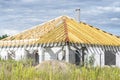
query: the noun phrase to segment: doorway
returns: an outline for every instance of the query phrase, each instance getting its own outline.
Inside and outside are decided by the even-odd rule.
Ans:
[[[39,64],[39,56],[37,51],[35,54],[35,64]]]
[[[80,56],[81,56],[79,51],[77,49],[75,52],[75,63],[76,65],[80,65]]]

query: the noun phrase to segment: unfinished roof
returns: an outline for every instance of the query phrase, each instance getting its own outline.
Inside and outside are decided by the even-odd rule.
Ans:
[[[46,44],[62,42],[78,43],[85,44],[92,44],[103,45],[107,45],[120,46],[120,39],[113,35],[99,29],[85,23],[81,22],[79,23],[75,20],[69,17],[65,16],[62,16],[60,17],[45,23],[41,25],[39,25],[31,29],[24,31],[23,32],[13,36],[11,36],[2,40],[2,43],[0,43],[1,46],[6,46],[10,45],[8,46],[14,45],[12,46],[23,45],[40,44]],[[16,42],[18,44],[15,44]],[[3,42],[4,40],[4,44]],[[14,44],[12,44],[13,42]]]
[[[62,42],[80,43],[88,44],[92,44],[107,45],[120,45],[120,39],[119,39],[115,36],[99,29],[94,27],[82,22],[80,23],[79,23],[73,19],[63,16],[65,17],[61,17],[61,20],[59,22],[60,24],[53,30],[48,33],[47,33],[43,36],[36,42],[41,43],[47,43]]]

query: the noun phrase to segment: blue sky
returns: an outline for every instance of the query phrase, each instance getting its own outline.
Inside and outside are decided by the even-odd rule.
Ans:
[[[116,35],[120,35],[120,1],[118,0],[0,0],[0,35],[6,34],[11,35],[18,33],[26,29],[30,28],[34,26],[42,23],[54,18],[58,17],[62,15],[67,15],[71,17],[76,18],[76,14],[75,10],[76,8],[80,8],[81,10],[80,20],[89,24],[97,27],[101,29]]]

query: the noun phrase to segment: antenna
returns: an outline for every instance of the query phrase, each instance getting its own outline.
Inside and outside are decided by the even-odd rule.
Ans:
[[[75,10],[77,13],[77,19],[79,23],[80,21],[80,9],[75,9]]]

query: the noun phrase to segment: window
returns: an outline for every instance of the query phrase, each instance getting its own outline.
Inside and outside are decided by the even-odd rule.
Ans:
[[[116,56],[114,52],[112,51],[105,51],[105,65],[116,65]]]

